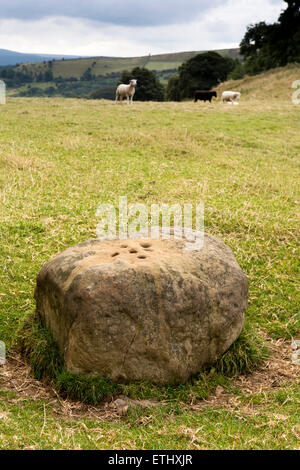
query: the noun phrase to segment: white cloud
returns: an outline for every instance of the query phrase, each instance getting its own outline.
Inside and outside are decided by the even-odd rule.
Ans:
[[[65,0],[0,0],[0,9],[2,18],[29,19],[40,19],[51,16],[62,16],[76,18],[82,18],[119,25],[141,26],[152,25],[170,24],[178,22],[185,22],[193,18],[196,14],[209,10],[222,3],[223,0],[186,0],[153,0],[146,2],[141,0]]]
[[[166,25],[141,27],[122,26],[79,18],[61,17],[51,17],[34,20],[8,19],[0,19],[0,42],[2,48],[16,50],[21,52],[82,55],[132,56],[141,55],[189,50],[217,49],[237,46],[245,32],[247,24],[262,21],[272,22],[276,20],[285,4],[269,0],[229,0],[212,10],[197,16],[191,22]]]

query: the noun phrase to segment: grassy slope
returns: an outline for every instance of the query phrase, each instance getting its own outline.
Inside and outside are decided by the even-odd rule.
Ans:
[[[188,52],[165,54],[129,58],[105,57],[101,57],[55,61],[53,65],[53,73],[55,78],[61,76],[64,78],[74,77],[79,78],[91,66],[93,75],[105,75],[114,72],[121,72],[124,70],[130,70],[135,67],[146,67],[152,70],[164,70],[177,68],[185,61],[192,57],[196,54],[204,51],[195,52]],[[37,63],[19,65],[19,68],[28,68],[36,72],[44,71],[48,68],[48,64]],[[227,50],[220,50],[219,52],[224,55],[228,55],[234,57],[238,56],[238,49],[231,49]],[[94,66],[91,65],[95,62]]]
[[[296,297],[297,249],[296,230],[298,226],[299,202],[298,181],[300,140],[299,133],[299,107],[291,103],[291,82],[299,76],[299,68],[289,68],[224,85],[228,88],[240,88],[243,92],[240,106],[182,103],[137,103],[132,107],[116,107],[110,102],[54,99],[10,99],[0,110],[1,260],[3,268],[1,286],[0,338],[10,344],[18,325],[26,314],[34,310],[33,293],[35,277],[43,263],[52,255],[68,246],[95,235],[97,204],[101,202],[117,202],[118,195],[127,195],[129,202],[195,202],[205,199],[206,231],[221,237],[231,247],[250,280],[250,302],[247,314],[249,321],[263,329],[275,338],[296,336],[300,329]],[[5,416],[2,441],[2,447],[66,448],[70,447],[135,448],[296,448],[295,432],[298,390],[287,385],[281,392],[288,400],[279,399],[276,394],[257,396],[259,408],[255,416],[248,416],[239,411],[209,410],[196,414],[181,409],[158,412],[148,420],[129,415],[124,422],[100,423],[96,420],[84,420],[86,428],[77,421],[58,421],[48,414],[46,432],[41,433],[45,416],[52,407],[46,402],[28,400],[20,403],[5,398],[0,406],[0,415]],[[285,419],[270,422],[270,414],[285,414]],[[192,437],[200,427],[200,437]]]
[[[230,80],[221,84],[217,89],[220,94],[226,90],[237,90],[241,92],[243,96],[242,100],[246,99],[251,100],[260,100],[267,101],[270,99],[276,99],[280,101],[291,101],[291,97],[295,89],[292,89],[292,84],[295,80],[299,80],[300,74],[300,64],[290,64],[288,66],[270,70],[261,74],[252,76],[246,76],[239,80]]]

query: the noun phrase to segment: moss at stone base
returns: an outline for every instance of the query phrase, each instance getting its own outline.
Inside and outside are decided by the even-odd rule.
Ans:
[[[97,404],[105,399],[107,400],[118,394],[122,393],[121,387],[116,383],[108,379],[104,379],[100,377],[91,377],[71,374],[64,370],[56,377],[56,387],[58,392],[61,396],[76,400],[79,400],[89,404],[95,405]]]
[[[217,372],[229,377],[253,372],[262,362],[268,358],[268,350],[264,341],[260,335],[248,324],[246,323],[242,332],[238,339],[233,343],[226,353],[221,356],[214,367]]]
[[[53,383],[58,393],[63,397],[72,399],[95,405],[101,402],[122,394],[135,399],[155,398],[159,400],[188,402],[194,400],[206,399],[218,385],[226,386],[229,382],[228,377],[248,373],[252,371],[268,357],[268,351],[264,342],[257,332],[247,324],[238,339],[218,361],[214,366],[202,372],[185,384],[179,384],[160,386],[147,382],[138,382],[127,384],[120,384],[104,378],[70,374],[64,368],[63,360],[59,351],[57,344],[49,330],[42,325],[39,318],[35,315],[29,315],[18,332],[15,343],[15,347],[25,358],[31,366],[34,377],[39,380],[46,379]]]
[[[51,333],[47,328],[43,326],[37,315],[31,315],[33,314],[27,316],[23,324],[17,333],[16,339],[14,343],[15,347],[31,366],[34,377],[39,380],[46,378],[54,381],[63,369],[63,360],[59,350],[58,346]]]

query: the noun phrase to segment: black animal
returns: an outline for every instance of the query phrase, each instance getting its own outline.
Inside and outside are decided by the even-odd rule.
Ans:
[[[197,102],[198,100],[203,101],[209,101],[211,104],[211,101],[213,97],[217,97],[217,95],[216,91],[200,90],[196,90],[194,96],[194,102]]]

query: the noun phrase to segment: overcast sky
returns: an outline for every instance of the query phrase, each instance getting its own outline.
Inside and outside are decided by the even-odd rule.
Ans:
[[[0,48],[24,52],[100,56],[130,56],[182,51],[237,47],[248,25],[259,21],[274,22],[286,4],[280,0],[115,0],[0,0]]]

